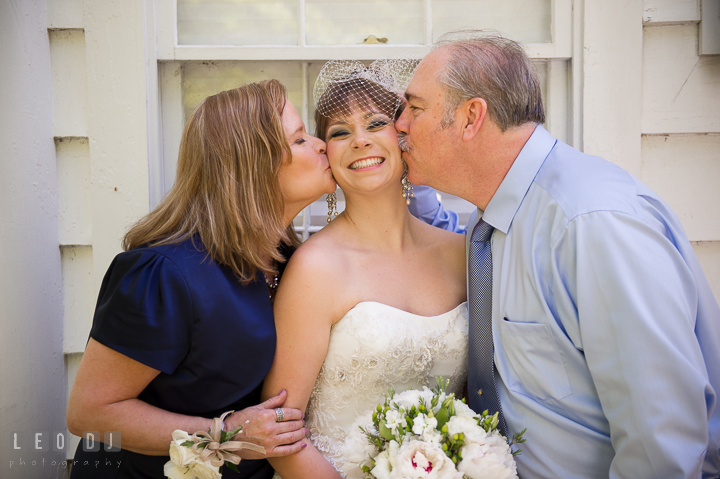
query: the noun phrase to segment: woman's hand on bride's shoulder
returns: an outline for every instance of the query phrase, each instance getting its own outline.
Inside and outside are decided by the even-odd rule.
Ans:
[[[307,446],[307,430],[304,426],[303,413],[299,409],[282,407],[287,397],[287,393],[284,389],[279,395],[270,398],[258,405],[250,407],[234,413],[225,420],[225,430],[230,431],[242,425],[242,430],[234,437],[234,441],[241,441],[250,442],[264,447],[267,455],[244,449],[236,453],[243,459],[256,459],[285,456],[299,452]]]

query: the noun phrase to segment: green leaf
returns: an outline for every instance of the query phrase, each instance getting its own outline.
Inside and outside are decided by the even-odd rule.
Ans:
[[[391,429],[388,428],[384,419],[379,422],[379,428],[378,428],[380,436],[387,440],[391,440],[394,439]]]
[[[185,447],[191,447],[196,443],[193,441],[186,441],[181,444],[181,445]]]
[[[435,418],[436,418],[438,423],[437,428],[442,430],[443,426],[447,423],[450,417],[449,412],[447,408],[443,407],[435,414]]]
[[[230,462],[225,462],[225,466],[226,466],[233,471],[237,473],[239,473],[240,472],[235,464],[234,464]]]
[[[230,431],[222,431],[221,434],[221,442],[231,441],[233,437],[237,434],[243,429],[243,428],[242,424],[236,428]]]

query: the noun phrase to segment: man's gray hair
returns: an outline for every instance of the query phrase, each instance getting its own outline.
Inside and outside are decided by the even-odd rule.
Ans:
[[[454,111],[464,102],[472,98],[479,97],[487,101],[489,118],[504,132],[509,128],[527,123],[544,123],[545,117],[537,71],[525,52],[521,44],[493,32],[478,30],[462,30],[442,35],[436,43],[435,48],[443,47],[448,50],[449,59],[444,68],[437,73],[437,79],[443,86],[446,96],[445,109],[441,129],[452,125]]]

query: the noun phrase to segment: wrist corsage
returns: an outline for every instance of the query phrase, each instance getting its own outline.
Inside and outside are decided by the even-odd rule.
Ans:
[[[164,475],[172,479],[221,479],[220,468],[224,465],[237,472],[236,465],[240,463],[241,459],[235,452],[246,448],[266,455],[265,449],[261,446],[248,442],[231,440],[242,430],[242,425],[231,431],[223,431],[224,419],[235,411],[228,411],[219,418],[214,418],[211,427],[207,432],[199,431],[192,435],[185,431],[175,430],[172,434],[172,440],[169,451],[170,459],[164,466]]]

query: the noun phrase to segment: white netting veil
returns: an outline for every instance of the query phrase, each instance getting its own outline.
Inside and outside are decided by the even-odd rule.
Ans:
[[[318,113],[327,118],[348,118],[354,105],[364,106],[373,105],[392,118],[402,104],[402,96],[419,61],[411,59],[385,59],[375,61],[368,66],[359,61],[347,60],[332,60],[327,62],[320,71],[313,90],[313,97]]]

